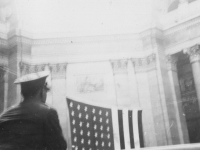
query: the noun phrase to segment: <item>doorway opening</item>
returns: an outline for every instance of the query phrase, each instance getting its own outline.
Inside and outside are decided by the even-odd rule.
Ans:
[[[177,66],[177,70],[180,88],[181,94],[182,105],[186,120],[188,131],[190,143],[196,143],[200,142],[200,113],[196,91],[194,81],[192,70],[192,67],[188,55],[183,53],[184,52],[180,52],[176,54],[178,58]]]

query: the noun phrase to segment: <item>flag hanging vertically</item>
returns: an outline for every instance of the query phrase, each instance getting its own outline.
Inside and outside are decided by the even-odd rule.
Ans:
[[[125,109],[121,110],[116,108],[108,108],[96,106],[91,105],[83,103],[67,98],[67,101],[69,110],[71,133],[71,140],[72,146],[74,150],[106,150],[131,149],[140,147],[144,147],[142,128],[142,119],[141,110],[131,110]]]
[[[105,150],[109,149],[110,150],[114,150],[113,131],[112,126],[111,109],[104,108],[90,105],[78,102],[68,99],[68,104],[70,116],[71,134],[72,146],[73,146],[75,150]]]

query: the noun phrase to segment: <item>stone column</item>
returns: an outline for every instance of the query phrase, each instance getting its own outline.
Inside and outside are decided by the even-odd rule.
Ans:
[[[7,105],[8,102],[7,103],[8,100],[8,71],[5,71],[4,76],[4,110],[6,110],[8,106],[8,103]]]
[[[200,109],[200,45],[197,44],[193,46],[185,51],[188,55],[189,53],[190,58],[190,62],[192,66],[192,70],[195,84],[196,91],[198,100],[199,107]]]
[[[177,120],[177,126],[179,135],[178,135],[180,140],[180,144],[189,143],[189,139],[187,126],[185,116],[183,111],[181,98],[179,82],[178,82],[177,65],[178,58],[174,56],[168,55],[167,58],[168,72],[170,83],[173,101],[173,104],[175,108],[175,113]]]
[[[153,89],[156,87],[150,87],[152,86],[150,82],[149,81],[149,74],[150,64],[154,64],[152,63],[150,63],[149,59],[146,59],[150,57],[145,57],[141,58],[136,58],[132,59],[133,65],[134,65],[136,80],[137,78],[138,90],[138,94],[140,105],[142,109],[142,114],[143,130],[145,147],[159,146],[159,143],[157,139],[157,135],[161,135],[159,134],[161,133],[157,134],[158,129],[159,130],[161,129],[157,128],[156,129],[157,122],[158,123],[154,118],[155,113],[154,115],[153,109],[157,110],[157,108],[153,108],[152,101],[151,103],[152,96],[154,93],[149,89]],[[161,126],[163,125],[159,125],[159,127]],[[155,94],[158,95],[158,93]],[[153,99],[156,100],[158,99]],[[163,117],[158,117],[161,118]]]
[[[10,107],[15,105],[21,101],[21,88],[19,84],[14,84],[14,81],[20,76],[20,72],[19,68],[21,55],[20,50],[21,52],[21,47],[15,43],[17,45],[9,49],[8,64],[8,95],[7,106]]]
[[[128,77],[129,85],[130,97],[132,103],[132,107],[134,108],[138,108],[142,106],[140,106],[139,97],[138,85],[137,80],[136,73],[133,61],[133,58],[132,60],[128,60],[128,67],[127,65]]]
[[[68,114],[67,116],[68,110],[66,100],[66,75],[67,63],[64,63],[60,64],[51,64],[50,63],[49,68],[51,72],[51,78],[48,79],[51,80],[51,88],[52,104],[55,109],[56,107],[56,109],[58,113],[60,124],[62,128],[63,134],[67,141],[69,141],[69,137],[68,137],[70,130],[69,132],[68,126],[68,122],[66,121],[69,121]]]
[[[2,111],[3,113],[4,109],[4,72],[5,72],[2,66],[0,64],[0,115]]]

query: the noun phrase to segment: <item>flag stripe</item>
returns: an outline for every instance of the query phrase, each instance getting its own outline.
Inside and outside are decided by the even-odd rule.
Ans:
[[[134,110],[133,113],[133,123],[134,137],[134,142],[135,148],[140,148],[139,136],[138,125],[138,110]]]
[[[130,143],[130,136],[129,132],[130,134],[129,127],[129,120],[128,109],[123,109],[123,114],[122,112],[123,116],[123,125],[124,129],[123,127],[124,131],[124,135],[125,145],[125,149],[130,149],[131,148]]]
[[[117,150],[121,150],[120,145],[120,141],[119,130],[119,126],[118,122],[119,124],[118,117],[118,109],[116,108],[112,108],[112,115],[113,129],[114,143],[114,149]]]
[[[118,114],[119,128],[120,142],[121,149],[125,149],[124,137],[123,124],[123,117],[122,112],[123,114],[122,110],[118,110]]]
[[[132,115],[133,111],[129,110],[128,112],[129,120],[129,127],[130,133],[129,131],[130,137],[130,144],[131,148],[135,148],[134,142],[134,138],[133,134],[134,136],[133,129],[133,121],[132,123],[133,119],[132,121]]]
[[[143,133],[142,120],[142,112],[140,109],[138,112],[138,121],[139,135],[140,143],[140,147],[144,147]]]

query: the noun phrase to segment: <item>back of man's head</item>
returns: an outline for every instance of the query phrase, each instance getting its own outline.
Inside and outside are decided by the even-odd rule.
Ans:
[[[43,88],[45,83],[46,77],[45,77],[35,80],[21,83],[21,93],[24,98],[25,99],[36,96],[37,93]]]
[[[36,96],[39,91],[44,88],[44,87],[46,80],[47,76],[48,78],[49,72],[47,71],[40,71],[42,72],[38,72],[25,75],[20,77],[16,79],[14,83],[16,84],[20,84],[21,86],[21,93],[24,98],[25,101],[28,98]]]

